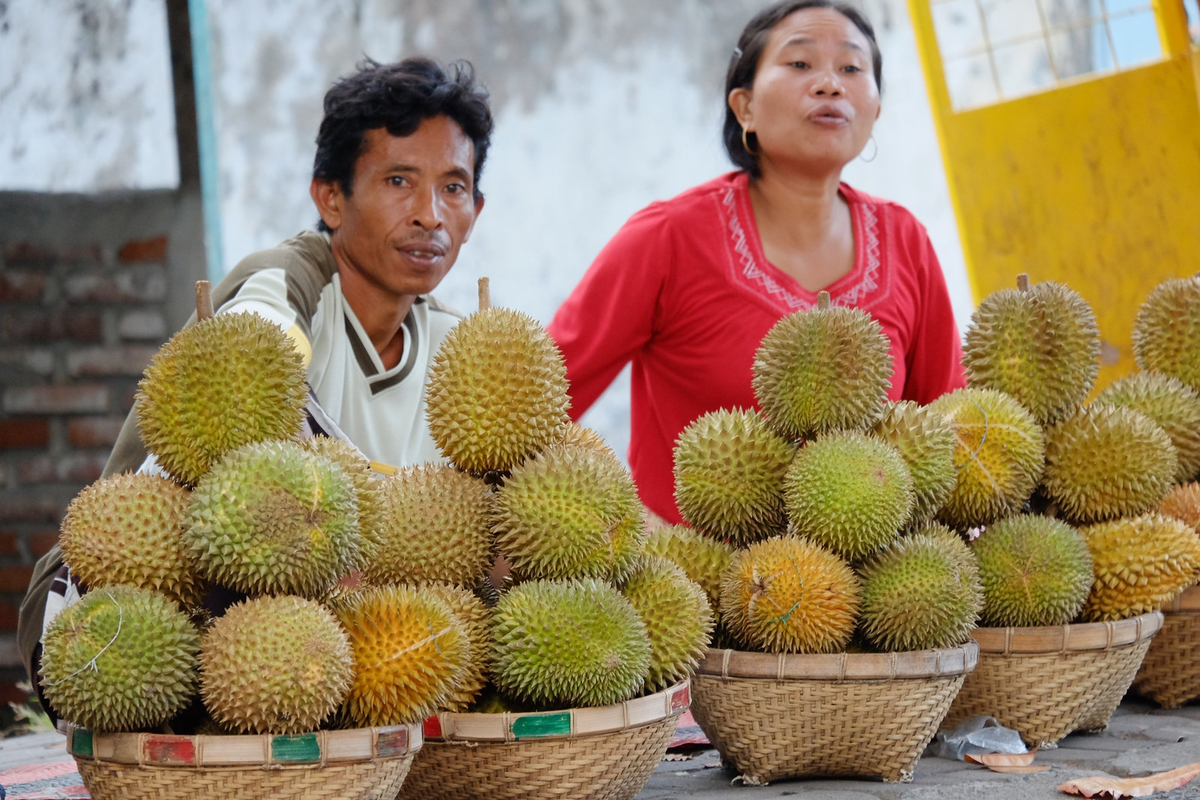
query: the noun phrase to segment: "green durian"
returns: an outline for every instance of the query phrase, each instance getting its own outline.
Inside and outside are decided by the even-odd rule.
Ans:
[[[891,405],[883,417],[870,432],[894,447],[903,458],[913,480],[913,507],[909,519],[909,526],[917,525],[929,520],[941,507],[955,486],[957,476],[954,463],[955,433],[943,416],[912,401],[901,401]]]
[[[669,687],[691,675],[709,645],[714,622],[713,613],[704,591],[678,567],[665,559],[644,555],[621,589],[623,595],[633,604],[646,628],[651,645],[650,664],[646,679],[646,692],[651,693]]]
[[[718,607],[721,578],[737,551],[735,547],[719,539],[704,535],[684,525],[672,525],[658,528],[650,532],[645,545],[646,554],[665,558],[678,566],[703,589],[714,609]]]
[[[378,495],[384,475],[373,470],[368,459],[349,440],[335,439],[322,435],[301,439],[300,444],[304,449],[325,457],[341,468],[346,474],[354,488],[358,514],[358,523],[361,539],[361,559],[365,564],[375,557],[386,531]]]
[[[473,705],[488,683],[491,669],[491,639],[492,613],[490,608],[469,589],[443,584],[426,583],[424,587],[447,604],[462,627],[469,641],[470,657],[459,680],[440,705],[440,709],[455,712],[463,712]]]
[[[1161,373],[1175,377],[1194,390],[1200,393],[1200,275],[1166,280],[1151,291],[1138,311],[1132,335],[1135,360],[1141,370]]]
[[[1100,392],[1095,399],[1096,403],[1131,408],[1142,413],[1164,430],[1175,449],[1178,463],[1173,482],[1180,483],[1190,481],[1200,473],[1200,394],[1176,378],[1158,373],[1142,372],[1120,378]]]

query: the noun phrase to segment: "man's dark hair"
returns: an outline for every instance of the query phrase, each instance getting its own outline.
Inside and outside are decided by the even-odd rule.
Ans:
[[[369,58],[360,62],[355,73],[339,80],[327,92],[324,99],[324,116],[318,132],[313,178],[337,182],[345,195],[351,195],[356,163],[364,148],[366,131],[383,128],[391,135],[401,137],[412,135],[424,120],[443,115],[457,123],[474,145],[473,191],[476,202],[482,197],[479,183],[494,125],[486,89],[476,81],[472,65],[464,60],[453,61],[445,67],[426,57],[412,57],[393,64],[381,64]],[[318,223],[318,230],[329,231],[323,220]]]
[[[874,79],[878,88],[882,93],[882,57],[872,25],[860,11],[849,4],[835,0],[782,0],[760,12],[747,23],[739,39],[726,78],[725,91],[726,105],[722,136],[727,153],[735,165],[755,178],[762,177],[757,157],[747,152],[742,141],[742,128],[727,101],[730,93],[737,88],[750,88],[756,76],[759,62],[771,32],[780,22],[795,12],[810,8],[825,8],[833,10],[848,18],[868,39],[871,53]]]

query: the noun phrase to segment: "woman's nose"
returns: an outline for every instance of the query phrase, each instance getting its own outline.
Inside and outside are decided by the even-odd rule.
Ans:
[[[814,77],[812,88],[813,93],[818,96],[840,96],[843,92],[843,88],[839,77],[836,72],[830,69],[820,70]]]

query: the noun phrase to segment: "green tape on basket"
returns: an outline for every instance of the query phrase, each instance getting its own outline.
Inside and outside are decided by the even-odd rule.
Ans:
[[[512,734],[516,739],[541,737],[561,735],[569,735],[571,731],[571,712],[558,712],[560,713],[534,714],[519,717],[511,723]]]
[[[94,757],[93,746],[93,735],[91,731],[77,728],[73,731],[71,743],[71,750],[72,754],[88,758]]]
[[[272,757],[274,761],[283,762],[315,762],[320,760],[320,746],[315,732],[295,735],[277,735],[272,738]]]

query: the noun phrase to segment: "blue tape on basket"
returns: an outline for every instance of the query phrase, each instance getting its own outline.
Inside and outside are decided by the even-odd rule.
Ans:
[[[295,763],[314,762],[319,761],[321,756],[319,743],[315,732],[295,735],[277,735],[272,738],[272,757],[274,761]]]
[[[532,714],[519,717],[511,723],[512,736],[517,739],[564,735],[569,735],[571,731],[571,712],[557,712],[559,713]]]

